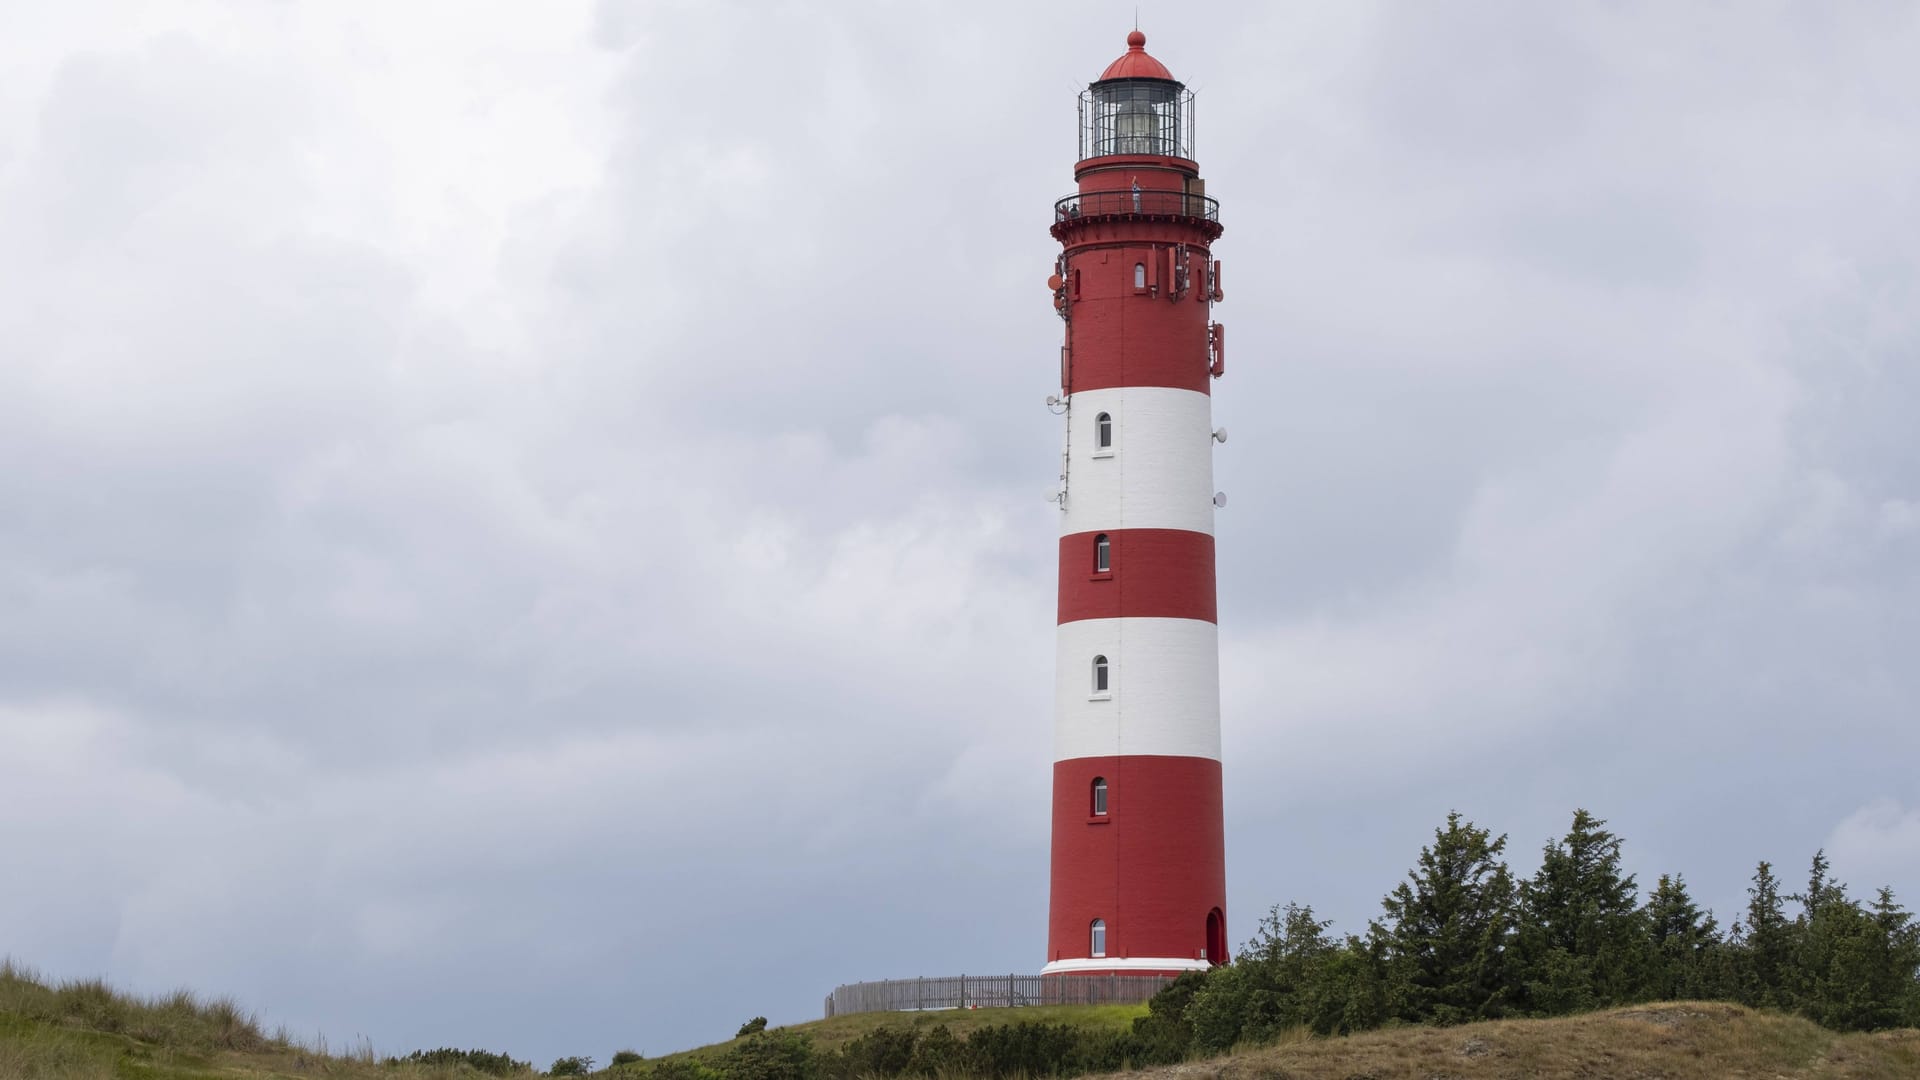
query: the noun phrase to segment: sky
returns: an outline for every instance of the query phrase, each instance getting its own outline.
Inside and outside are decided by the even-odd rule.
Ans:
[[[810,1020],[833,985],[870,978],[1038,970],[1045,952],[1058,435],[1051,203],[1073,189],[1075,94],[1125,47],[1133,3],[695,2],[145,4],[0,2],[0,951],[49,975],[235,995],[270,1023],[387,1053],[454,1044],[531,1058],[665,1052],[727,1037],[749,1016]],[[1197,92],[1197,159],[1222,210],[1229,372],[1215,386],[1216,458],[1230,937],[1290,899],[1359,931],[1452,808],[1504,835],[1522,876],[1581,806],[1610,822],[1642,884],[1675,871],[1728,923],[1759,859],[1795,883],[1818,848],[1858,895],[1884,884],[1920,904],[1920,248],[1920,15],[1907,3],[1342,3],[1143,3],[1148,48]]]

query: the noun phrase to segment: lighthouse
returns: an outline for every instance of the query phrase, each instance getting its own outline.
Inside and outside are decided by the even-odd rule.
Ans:
[[[1162,973],[1204,969],[1227,960],[1214,524],[1225,498],[1212,488],[1212,451],[1226,436],[1212,426],[1210,389],[1224,371],[1224,333],[1211,316],[1223,292],[1212,245],[1222,235],[1217,203],[1207,195],[1193,152],[1193,94],[1148,52],[1137,28],[1120,56],[1080,95],[1077,192],[1056,202],[1052,233],[1063,247],[1049,284],[1065,328],[1060,367],[1061,392],[1049,402],[1066,420],[1059,489],[1058,606],[1048,959],[1042,974]]]

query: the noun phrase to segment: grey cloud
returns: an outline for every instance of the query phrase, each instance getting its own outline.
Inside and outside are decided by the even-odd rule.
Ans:
[[[494,70],[467,41],[513,31],[485,19],[429,57],[402,13],[366,25],[350,49],[330,27],[183,25],[102,45],[75,27],[45,80],[20,66],[0,95],[37,101],[30,123],[0,129],[0,714],[0,834],[29,888],[0,894],[1,949],[59,972],[236,993],[277,1019],[398,1050],[457,1041],[532,1056],[673,1048],[727,1035],[749,1014],[804,1020],[838,980],[1033,967],[1042,943],[1053,586],[1051,387],[1059,330],[1045,299],[1050,203],[1070,187],[1072,93],[1119,49],[1126,13],[884,4],[838,14],[745,5],[606,5],[555,12]],[[1844,878],[1919,894],[1905,822],[1920,800],[1911,775],[1919,483],[1906,411],[1914,381],[1910,23],[1869,8],[1812,17],[1799,7],[1712,23],[1660,6],[1555,10],[1246,9],[1215,4],[1205,33],[1148,25],[1153,50],[1201,89],[1200,159],[1225,208],[1232,361],[1216,409],[1234,437],[1218,454],[1231,895],[1237,937],[1267,904],[1297,897],[1356,929],[1450,806],[1514,835],[1518,864],[1580,804],[1614,820],[1642,876],[1678,869],[1727,917],[1756,858],[1794,864],[1827,843]],[[435,155],[513,173],[462,176]]]

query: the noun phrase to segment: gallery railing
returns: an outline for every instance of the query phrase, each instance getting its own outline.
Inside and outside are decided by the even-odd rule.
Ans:
[[[1204,195],[1175,190],[1122,190],[1078,193],[1056,201],[1056,223],[1092,218],[1131,215],[1198,218],[1216,223],[1219,219],[1218,201]]]

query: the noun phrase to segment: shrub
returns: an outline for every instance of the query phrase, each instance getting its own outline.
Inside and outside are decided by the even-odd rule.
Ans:
[[[618,1066],[639,1063],[644,1060],[643,1055],[636,1051],[629,1049],[623,1049],[614,1054],[609,1064],[613,1066]]]
[[[676,1058],[658,1061],[649,1066],[644,1074],[652,1080],[725,1080],[725,1074],[693,1058]],[[628,1074],[641,1075],[637,1070],[627,1069]]]
[[[532,1071],[532,1063],[519,1061],[503,1053],[494,1053],[478,1049],[462,1050],[451,1048],[440,1048],[432,1050],[416,1050],[404,1058],[388,1057],[386,1064],[390,1066],[413,1064],[454,1068],[464,1065],[482,1073],[495,1076],[509,1076]]]
[[[719,1070],[730,1080],[813,1080],[819,1074],[819,1064],[808,1036],[782,1030],[772,1031],[757,1030],[728,1050]]]
[[[1175,1064],[1186,1057],[1193,1040],[1192,1024],[1187,1017],[1187,1008],[1198,990],[1204,985],[1210,973],[1203,971],[1191,971],[1182,974],[1148,1001],[1148,1015],[1134,1019],[1132,1026],[1135,1048],[1134,1064]]]
[[[1067,1071],[1079,1048],[1079,1033],[1069,1025],[1023,1022],[1015,1024],[985,1026],[975,1031],[965,1042],[964,1060],[969,1071],[996,1077],[1054,1075]]]
[[[736,1038],[742,1038],[762,1032],[767,1028],[768,1022],[767,1018],[763,1016],[757,1016],[743,1024],[736,1033]]]
[[[571,1056],[557,1059],[547,1072],[549,1076],[586,1076],[591,1074],[594,1059],[587,1057]]]
[[[910,1072],[923,1075],[941,1075],[959,1071],[963,1063],[965,1044],[944,1024],[937,1024],[921,1035],[916,1046]]]
[[[921,1071],[913,1068],[920,1038],[911,1028],[882,1027],[850,1041],[825,1066],[836,1076],[851,1078],[870,1076],[896,1076]]]

